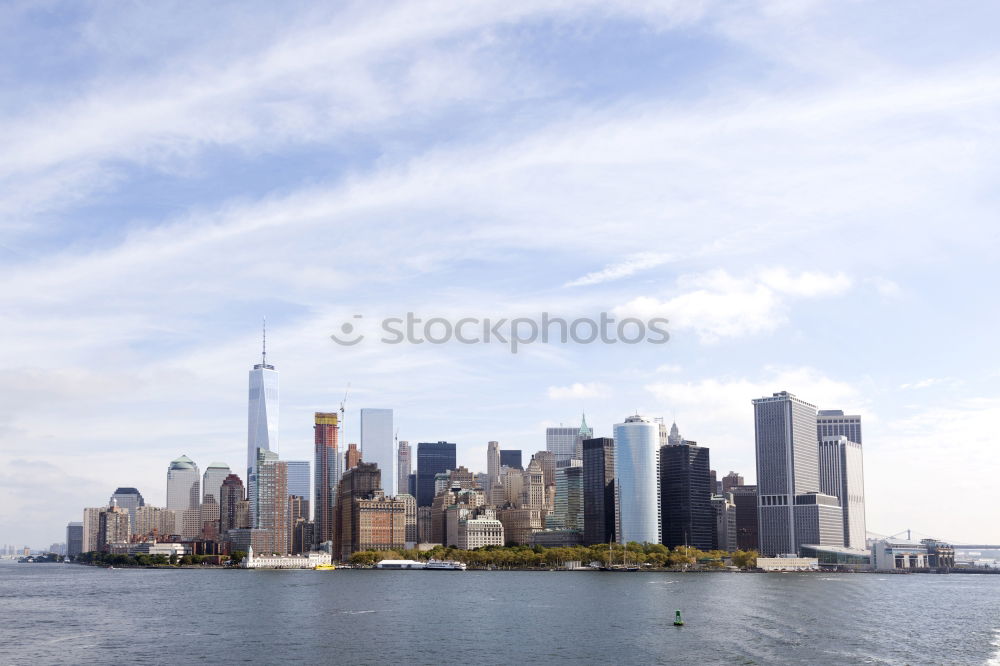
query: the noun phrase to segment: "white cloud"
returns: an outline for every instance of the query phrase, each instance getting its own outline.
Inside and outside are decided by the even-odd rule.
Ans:
[[[850,280],[842,274],[830,274],[806,272],[795,275],[784,269],[771,269],[741,278],[734,277],[724,270],[719,269],[705,273],[682,276],[678,281],[677,294],[665,299],[643,296],[615,308],[614,312],[620,316],[663,317],[669,319],[673,330],[690,330],[696,333],[702,342],[709,343],[726,338],[734,338],[774,330],[788,321],[789,300],[796,298],[813,298],[840,294],[850,287]]]
[[[607,394],[607,387],[595,382],[587,383],[574,383],[568,386],[550,386],[547,391],[548,398],[555,400],[580,399],[603,397]]]
[[[609,265],[599,271],[589,273],[565,284],[567,287],[591,285],[619,279],[630,276],[638,272],[663,265],[673,260],[671,255],[663,253],[644,252],[633,255],[618,263]]]

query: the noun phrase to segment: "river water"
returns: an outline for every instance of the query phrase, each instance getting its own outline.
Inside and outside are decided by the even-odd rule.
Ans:
[[[0,563],[0,664],[74,663],[129,664],[163,663],[512,664],[582,663],[607,664],[778,664],[1000,664],[1000,575],[941,575],[546,572],[481,572],[340,570],[328,572],[303,571],[102,569],[75,565]],[[683,612],[684,628],[671,626],[676,609]]]

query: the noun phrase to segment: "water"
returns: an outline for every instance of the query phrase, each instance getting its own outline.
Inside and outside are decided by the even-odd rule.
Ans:
[[[1000,576],[974,575],[674,574],[670,573],[349,571],[110,570],[73,565],[4,563],[0,565],[0,664],[77,663],[127,664],[213,662],[383,664],[637,663],[836,664],[1000,664]],[[674,610],[682,609],[686,627],[672,627]]]

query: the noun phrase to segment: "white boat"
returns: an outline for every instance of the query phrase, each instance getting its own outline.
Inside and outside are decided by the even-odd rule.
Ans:
[[[425,564],[422,562],[410,560],[387,560],[389,559],[378,562],[375,566],[376,569],[394,569],[398,570],[421,569],[425,569]]]
[[[429,559],[424,567],[425,570],[459,570],[464,571],[467,567],[466,563],[452,560],[445,560]]]

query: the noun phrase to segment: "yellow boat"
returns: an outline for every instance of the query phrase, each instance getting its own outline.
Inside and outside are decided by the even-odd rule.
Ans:
[[[335,565],[331,564],[319,564],[314,567],[314,570],[321,571],[328,571],[336,569]]]

